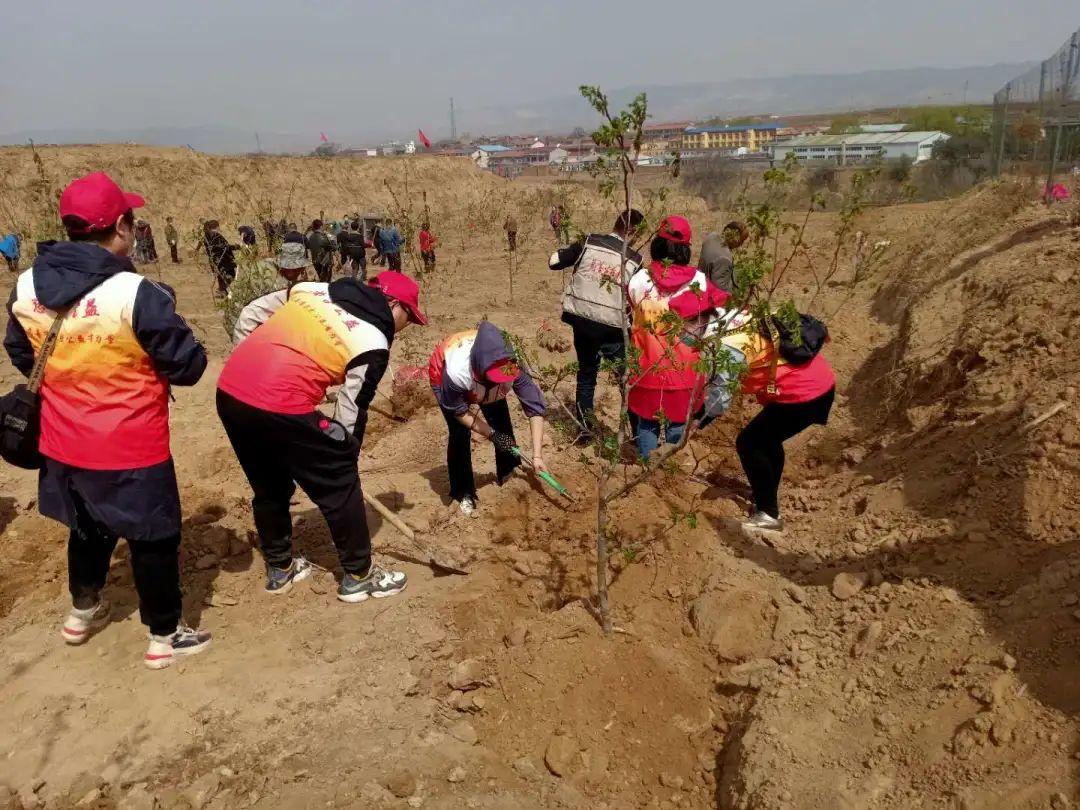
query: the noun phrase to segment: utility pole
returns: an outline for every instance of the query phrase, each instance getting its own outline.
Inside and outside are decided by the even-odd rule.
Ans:
[[[456,120],[455,117],[454,100],[452,96],[450,99],[450,118],[451,136],[451,140],[456,142],[457,138]]]
[[[257,148],[257,153],[260,154],[262,153],[261,144],[258,133],[255,131],[255,137]]]

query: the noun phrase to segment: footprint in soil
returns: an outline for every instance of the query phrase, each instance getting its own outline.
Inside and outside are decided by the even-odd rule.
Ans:
[[[201,505],[197,512],[189,517],[186,521],[190,526],[200,526],[215,523],[227,514],[227,510],[222,504],[210,503]]]

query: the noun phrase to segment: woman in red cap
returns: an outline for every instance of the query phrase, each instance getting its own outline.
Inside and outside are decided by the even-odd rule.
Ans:
[[[60,632],[67,644],[81,645],[110,621],[110,609],[103,594],[110,570],[110,560],[120,537],[127,539],[141,617],[151,636],[143,662],[154,670],[207,649],[211,634],[183,624],[179,564],[182,528],[180,499],[170,444],[170,386],[193,386],[200,380],[207,365],[207,354],[177,310],[171,288],[138,275],[130,259],[135,243],[135,209],[144,206],[143,197],[123,191],[105,172],[95,172],[71,182],[59,198],[59,213],[69,241],[40,243],[34,265],[18,277],[11,301],[4,345],[14,366],[29,376],[52,328],[59,328],[58,339],[45,364],[41,391],[39,511],[69,526],[68,571],[72,608]]]
[[[718,288],[697,268],[690,266],[692,233],[690,223],[683,217],[671,216],[664,219],[650,246],[651,264],[637,272],[628,283],[628,296],[633,310],[632,341],[638,353],[638,370],[629,379],[628,405],[640,455],[647,459],[659,444],[662,428],[668,443],[676,444],[681,440],[687,419],[700,409],[704,396],[705,376],[697,370],[701,352],[696,346],[712,313],[724,306],[729,296]]]
[[[406,574],[374,565],[357,464],[367,421],[367,410],[386,368],[394,335],[411,323],[427,323],[418,303],[419,288],[414,280],[398,272],[383,272],[365,285],[352,278],[294,284],[277,302],[254,313],[265,320],[240,341],[225,364],[218,381],[217,410],[252,490],[254,519],[266,565],[266,593],[281,595],[312,573],[310,562],[293,553],[290,500],[298,484],[319,508],[327,522],[344,573],[337,593],[340,601],[352,603],[395,595],[406,587]],[[334,419],[324,416],[318,409],[331,385],[340,385]]]
[[[463,514],[471,516],[475,513],[477,498],[471,455],[471,432],[490,439],[495,446],[497,482],[501,485],[522,461],[512,450],[516,443],[506,398],[512,388],[530,422],[534,470],[547,470],[542,455],[545,403],[542,393],[532,378],[513,361],[513,353],[497,326],[483,320],[476,329],[451,335],[438,344],[429,361],[429,379],[449,429],[447,461],[451,500],[458,501]],[[471,405],[478,405],[480,413],[471,410]]]

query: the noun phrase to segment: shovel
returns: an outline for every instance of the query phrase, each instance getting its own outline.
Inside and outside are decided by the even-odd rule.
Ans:
[[[512,452],[526,464],[546,483],[554,490],[573,502],[575,499],[564,486],[560,483],[548,472],[536,470],[532,462],[531,458],[517,447],[513,447]]]
[[[417,539],[416,532],[389,509],[380,501],[363,491],[363,500],[376,511],[412,543],[415,550],[419,552],[421,561],[438,571],[463,575],[470,573],[458,565],[441,557],[423,542]]]

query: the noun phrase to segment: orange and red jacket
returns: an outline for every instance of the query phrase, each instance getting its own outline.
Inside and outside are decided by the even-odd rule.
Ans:
[[[9,306],[10,317],[4,343],[14,365],[27,375],[59,309],[69,309],[46,367],[41,390],[41,453],[47,457],[75,467],[96,470],[126,470],[152,466],[170,459],[169,410],[169,384],[194,385],[205,371],[206,353],[176,310],[172,289],[137,274],[130,261],[91,243],[42,243],[33,267],[19,275]]]

